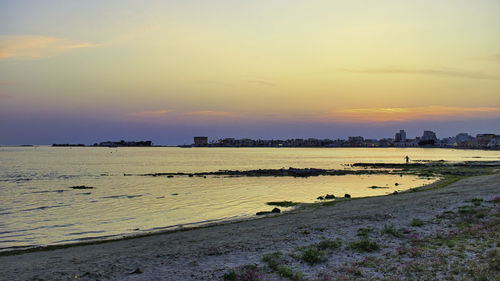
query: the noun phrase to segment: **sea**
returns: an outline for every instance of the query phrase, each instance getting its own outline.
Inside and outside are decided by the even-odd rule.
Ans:
[[[239,170],[295,168],[352,169],[351,163],[362,162],[403,163],[408,155],[411,161],[432,160],[459,161],[499,161],[500,151],[406,148],[190,148],[166,147],[59,147],[35,146],[31,147],[0,147],[0,251],[112,239],[221,222],[252,218],[260,211],[270,211],[273,207],[266,204],[271,201],[318,202],[318,196],[333,194],[339,198],[349,193],[353,198],[358,197],[384,195],[428,184],[438,179],[407,175],[364,175],[318,176],[305,178],[285,177],[229,177],[223,176],[189,177],[144,176],[140,174],[170,172],[211,172],[221,170]],[[72,186],[87,186],[93,189],[73,189]],[[371,186],[386,187],[375,190]]]

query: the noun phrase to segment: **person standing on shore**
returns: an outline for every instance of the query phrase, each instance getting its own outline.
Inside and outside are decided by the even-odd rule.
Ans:
[[[409,158],[408,154],[407,156],[405,156],[406,163],[409,163],[410,158]]]

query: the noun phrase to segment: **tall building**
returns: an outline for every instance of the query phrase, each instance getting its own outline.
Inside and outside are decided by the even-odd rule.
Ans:
[[[207,146],[208,144],[208,137],[202,136],[196,136],[198,137],[194,137],[194,145],[197,146]]]
[[[404,130],[400,130],[399,132],[395,134],[395,142],[406,142],[406,132]]]
[[[437,141],[437,139],[436,134],[432,131],[424,131],[422,138],[423,141]]]

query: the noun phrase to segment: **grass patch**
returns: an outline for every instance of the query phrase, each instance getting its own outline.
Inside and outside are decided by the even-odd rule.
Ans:
[[[319,250],[334,249],[340,248],[341,244],[342,246],[342,241],[339,239],[332,240],[328,239],[326,239],[316,244],[316,246]]]
[[[326,261],[327,260],[325,251],[324,250],[320,250],[314,245],[310,246],[309,246],[301,248],[299,258],[303,261],[311,265],[321,263]]]
[[[482,198],[474,198],[469,202],[471,202],[476,206],[480,206],[482,204],[483,200]]]
[[[275,201],[271,202],[268,202],[265,204],[273,206],[288,207],[292,207],[298,205],[296,204],[300,204],[298,202],[288,201]]]
[[[366,239],[371,231],[371,229],[367,228],[359,228],[357,232],[357,236],[358,236],[366,237]]]
[[[384,225],[384,227],[382,231],[382,234],[387,234],[391,235],[395,237],[401,237],[401,234],[399,230],[395,228],[394,224],[390,225]]]
[[[262,259],[263,262],[267,263],[267,264],[271,269],[276,271],[277,270],[279,265],[281,264],[282,254],[281,252],[272,252],[274,253],[269,253],[264,255]]]
[[[236,270],[232,270],[229,272],[224,274],[223,276],[223,280],[226,281],[263,281],[264,279],[263,274],[259,272],[257,266],[253,265],[246,265]]]
[[[416,218],[415,218],[411,221],[410,225],[413,227],[420,227],[426,224],[420,219]]]
[[[295,281],[305,281],[304,275],[301,271],[297,271],[290,267],[281,265],[277,267],[277,272],[280,277],[283,277],[288,278]]]
[[[357,241],[351,242],[349,243],[348,248],[360,252],[371,252],[380,250],[380,246],[375,241],[371,241],[367,238],[366,237]]]
[[[476,214],[477,212],[474,206],[468,205],[466,206],[460,206],[458,212],[460,214],[469,215]]]

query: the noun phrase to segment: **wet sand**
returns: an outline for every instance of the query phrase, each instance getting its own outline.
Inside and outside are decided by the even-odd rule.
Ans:
[[[429,235],[440,231],[449,226],[438,223],[432,223],[436,217],[448,211],[453,211],[473,198],[488,200],[500,195],[500,174],[467,178],[442,188],[417,192],[409,192],[392,195],[357,199],[337,203],[331,206],[307,206],[292,212],[276,216],[164,234],[110,242],[4,256],[0,256],[0,280],[75,280],[75,276],[79,280],[221,280],[224,274],[240,266],[255,264],[264,275],[264,280],[281,280],[281,278],[270,270],[262,260],[264,254],[276,251],[294,254],[299,247],[309,245],[325,239],[341,239],[345,243],[358,239],[357,233],[360,228],[373,229],[376,234],[386,224],[392,224],[397,228],[408,227],[414,217],[426,222],[426,226],[410,230],[422,236]],[[344,246],[334,253],[328,253],[326,262],[313,265],[291,259],[289,263],[295,270],[303,272],[305,278],[314,280],[326,272],[336,272],[346,264],[367,256],[376,258],[405,243],[404,239],[399,239],[386,235],[372,234],[372,238],[382,246],[382,250],[375,253],[366,254],[348,250]]]

